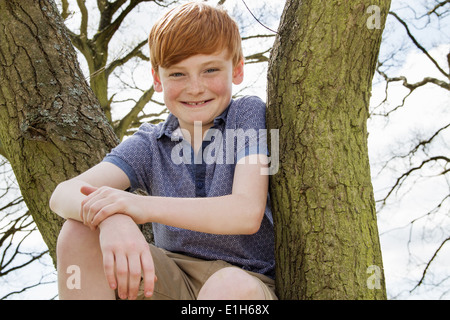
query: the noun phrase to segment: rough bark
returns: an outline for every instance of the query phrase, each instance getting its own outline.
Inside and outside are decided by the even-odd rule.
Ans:
[[[319,0],[287,0],[278,33],[269,63],[268,82],[268,129],[279,129],[280,165],[279,172],[271,177],[271,198],[273,202],[276,238],[276,281],[278,293],[282,299],[382,299],[386,298],[375,206],[369,165],[367,141],[368,134],[366,125],[372,81],[376,65],[385,20],[390,4],[389,0],[364,1],[360,0],[339,1]],[[375,4],[381,11],[381,22],[379,28],[369,29],[367,20],[373,18],[366,8]]]
[[[100,161],[103,157],[118,141],[102,110],[98,101],[86,82],[79,68],[75,51],[66,33],[64,24],[52,0],[0,0],[0,142],[12,166],[25,201],[54,259],[55,247],[62,220],[50,211],[48,204],[49,197],[58,183],[79,174]]]

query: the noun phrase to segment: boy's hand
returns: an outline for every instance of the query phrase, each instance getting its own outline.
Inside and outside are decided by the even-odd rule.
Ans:
[[[142,197],[128,192],[108,187],[103,187],[99,188],[88,186],[82,186],[80,192],[87,196],[81,203],[80,217],[83,223],[93,229],[97,228],[99,224],[107,218],[115,214],[125,214],[131,217],[136,223],[141,224],[147,222],[142,220],[142,214],[145,209],[139,207],[140,200],[142,200]]]
[[[122,299],[136,299],[142,275],[144,282],[144,293],[147,298],[153,294],[154,286],[156,279],[153,261],[148,244],[137,226],[130,217],[121,214],[117,214],[103,221],[100,226],[100,244],[103,256],[103,261],[106,278],[112,290],[118,289],[118,296]]]

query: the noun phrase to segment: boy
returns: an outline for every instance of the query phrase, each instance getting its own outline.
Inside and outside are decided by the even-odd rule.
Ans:
[[[170,113],[166,121],[156,126],[144,124],[138,132],[115,148],[102,162],[79,176],[58,185],[49,201],[52,210],[67,219],[59,236],[57,250],[60,299],[113,299],[117,296],[122,299],[150,298],[157,299],[275,299],[274,284],[273,220],[268,202],[268,176],[261,173],[267,166],[266,150],[261,150],[257,143],[265,126],[265,105],[259,98],[247,97],[236,100],[231,99],[232,85],[242,83],[244,66],[240,35],[235,22],[222,10],[199,3],[189,3],[171,10],[153,26],[149,40],[155,91],[163,93],[165,103]],[[80,289],[70,290],[66,284],[68,275],[65,271],[73,264],[79,267],[81,279]],[[153,223],[155,245],[149,245],[136,224]],[[143,196],[124,191],[144,189],[149,196]]]

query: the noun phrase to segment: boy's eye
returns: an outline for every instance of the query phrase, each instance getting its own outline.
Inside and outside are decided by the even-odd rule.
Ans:
[[[184,75],[185,74],[178,72],[176,72],[169,75],[171,77],[180,77]]]
[[[215,68],[210,68],[206,70],[205,73],[213,73],[217,71],[219,71],[219,69]]]

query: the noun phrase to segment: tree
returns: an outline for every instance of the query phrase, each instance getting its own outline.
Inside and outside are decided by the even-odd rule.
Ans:
[[[99,161],[118,141],[105,113],[104,106],[98,101],[80,73],[76,58],[56,9],[51,1],[12,1],[0,0],[1,27],[5,32],[0,35],[0,108],[0,134],[1,148],[11,161],[25,200],[51,252],[53,253],[61,222],[48,209],[48,198],[57,183],[81,172]],[[339,191],[336,203],[331,204],[327,198],[310,198],[314,186],[308,186],[305,181],[300,191],[308,195],[307,202],[313,205],[321,201],[329,207],[344,207],[345,200],[352,201],[357,198],[359,189],[337,184],[340,180],[335,180],[333,184],[326,186]],[[376,247],[371,247],[375,240],[364,237],[368,245],[365,251],[373,251],[374,259],[358,269],[358,284],[372,278],[368,270],[378,276],[378,270],[369,267],[382,267]],[[333,129],[344,123],[350,124],[357,142],[364,140],[364,109],[360,102],[357,109],[362,111],[356,118],[349,120],[343,116],[333,123]],[[366,148],[361,143],[362,154],[360,167],[362,183],[366,205],[370,206],[370,182],[365,175],[368,165],[364,161]],[[325,246],[334,242],[330,237],[334,232],[329,226],[314,225],[325,240],[322,245],[317,243],[318,254],[327,260]],[[348,73],[353,78],[363,79],[362,102],[367,102],[371,82],[369,69],[360,76],[356,71]],[[349,15],[350,26],[362,21],[364,26],[369,15],[362,6],[355,6],[354,15]],[[381,30],[363,30],[370,41],[357,32],[355,40],[360,36],[374,47],[379,39]],[[327,85],[325,81],[313,82],[311,77],[306,83],[311,90],[320,92]],[[349,88],[341,87],[336,101],[350,101],[354,94],[347,99],[344,95],[352,92]],[[313,6],[318,4],[311,2],[304,15],[314,19],[320,16]],[[327,40],[348,43],[339,37],[350,35],[342,30],[335,34],[329,30],[333,36]],[[337,45],[343,52],[347,49],[353,53],[363,50],[354,42],[350,48]],[[342,240],[346,244],[359,237],[341,230],[339,234],[350,237]],[[310,270],[298,269],[302,280],[310,281]],[[298,248],[290,243],[284,242],[282,254]],[[335,13],[332,8],[324,15],[326,20],[332,20]],[[291,292],[303,293],[296,283],[292,282]],[[342,5],[338,11],[340,16],[346,16],[347,5]],[[320,48],[319,41],[309,32],[311,43]],[[284,155],[281,174],[290,162]],[[341,80],[346,75],[344,67],[335,80]],[[318,298],[326,296],[312,295],[307,292],[302,297]],[[372,218],[370,230],[378,237]],[[283,138],[287,136],[285,128],[279,128]],[[336,271],[330,263],[324,263],[329,270]],[[286,8],[298,5],[289,0]],[[368,220],[367,215],[360,214],[363,219],[359,222]],[[289,32],[285,31],[283,38],[289,39]],[[327,169],[323,161],[320,170]],[[282,141],[284,146],[295,146]],[[312,72],[314,67],[311,63],[308,67]],[[311,151],[318,144],[311,144]],[[315,282],[321,282],[321,278],[315,278]],[[314,154],[326,156],[325,152]],[[374,216],[374,212],[370,207],[369,212]],[[339,165],[344,167],[343,158]],[[98,2],[107,5],[112,2]],[[306,162],[299,162],[309,168]],[[332,78],[327,73],[328,82]],[[305,135],[306,141],[312,137]],[[379,286],[377,280],[372,285]],[[307,290],[315,290],[310,285]],[[354,297],[350,293],[346,298]],[[306,52],[306,57],[313,57]],[[340,297],[336,294],[329,297]],[[100,64],[100,68],[108,68]],[[317,103],[309,107],[317,107]],[[344,286],[344,290],[352,291]],[[341,288],[333,288],[338,292]]]
[[[109,93],[109,83],[111,76],[116,69],[123,66],[132,59],[138,58],[149,62],[149,58],[142,53],[142,49],[147,43],[147,39],[142,40],[121,57],[113,60],[109,64],[109,45],[115,34],[131,11],[136,8],[139,4],[146,2],[153,2],[160,6],[164,6],[164,1],[152,0],[133,0],[129,2],[125,0],[113,1],[115,2],[103,1],[97,1],[97,6],[99,17],[99,21],[97,29],[93,36],[89,38],[88,25],[90,15],[89,11],[84,1],[77,1],[78,9],[81,14],[79,32],[77,33],[69,29],[68,34],[74,46],[79,50],[86,60],[89,70],[90,77],[89,78],[90,85],[102,108],[108,121],[113,125],[116,134],[120,140],[126,135],[130,127],[138,127],[142,120],[137,117],[143,110],[146,105],[151,99],[154,93],[153,87],[151,86],[145,90],[128,113],[119,120],[113,122],[111,107],[114,96]],[[64,19],[70,16],[70,8],[68,0],[62,0],[62,10],[61,14]],[[156,114],[152,114],[145,117],[147,119]]]
[[[48,207],[48,201],[52,192],[58,183],[79,174],[100,161],[103,157],[118,141],[97,99],[86,82],[79,68],[75,51],[66,33],[62,19],[52,1],[12,1],[0,0],[0,7],[0,88],[0,142],[11,164],[28,208],[53,257],[55,252],[57,238],[62,222]]]
[[[145,88],[152,81],[146,76],[147,81],[139,83],[134,76],[136,70],[143,69],[149,74],[149,59],[143,47],[146,41],[148,24],[141,31],[135,22],[139,19],[139,14],[145,14],[145,22],[151,17],[158,15],[161,10],[170,5],[176,5],[178,1],[153,1],[143,0],[106,2],[102,1],[93,2],[61,0],[57,2],[67,28],[65,31],[74,45],[80,51],[78,57],[82,57],[86,62],[85,76],[98,99],[100,106],[119,139],[130,134],[144,122],[159,122],[168,110],[161,108],[162,103],[153,99],[153,87]],[[34,261],[41,261],[41,257],[48,252],[54,257],[54,245],[49,246],[51,250],[42,249],[38,252],[23,249],[23,243],[31,243],[25,240],[35,233],[36,228],[19,192],[8,185],[3,189],[0,222],[0,277],[6,276],[4,281],[8,282],[8,275],[13,273],[28,272],[20,267],[26,267]],[[241,30],[244,34],[243,41],[250,44],[249,54],[246,58],[247,65],[266,61],[269,45],[254,46],[256,40],[273,38],[272,34],[259,34],[245,30],[250,26],[241,23]],[[0,155],[6,159],[0,163],[2,170],[2,179],[15,185],[15,178],[8,173],[10,169],[8,157],[0,139]],[[28,287],[34,287],[47,281],[42,278],[35,283],[25,285],[18,291],[23,292]],[[229,10],[233,9],[235,17],[239,20],[241,16],[234,8],[229,6]],[[214,4],[223,5],[226,1],[210,1]],[[264,16],[271,9],[264,5]],[[61,224],[60,219],[48,223]],[[116,115],[116,110],[120,110],[121,115]],[[3,299],[14,293],[9,292]],[[127,33],[125,39],[120,34]],[[133,37],[129,35],[131,27]],[[41,9],[46,11],[46,4]],[[132,20],[132,25],[127,27]],[[67,119],[71,118],[67,113]],[[54,242],[54,236],[50,242]]]
[[[154,105],[160,107],[161,103],[153,99],[153,88],[142,89],[132,76],[125,74],[127,70],[134,70],[144,62],[146,70],[150,66],[143,46],[146,42],[146,30],[139,35],[133,23],[133,33],[136,37],[128,37],[117,46],[113,36],[122,32],[116,32],[134,18],[129,17],[132,11],[145,12],[146,17],[153,15],[150,4],[157,4],[156,9],[175,4],[179,1],[155,1],[141,0],[108,2],[104,1],[97,1],[97,7],[89,7],[93,2],[61,0],[59,8],[64,21],[69,28],[65,28],[58,20],[57,27],[66,29],[60,31],[67,35],[87,63],[87,79],[97,99],[95,107],[102,107],[96,111],[105,113],[105,119],[109,122],[119,139],[131,133],[144,122],[159,122],[167,110],[154,111]],[[38,260],[48,251],[54,259],[55,243],[61,220],[57,218],[47,221],[47,228],[53,230],[49,239],[43,235],[50,249],[39,252],[27,252],[21,248],[21,244],[35,229],[35,225],[31,221],[30,213],[22,204],[23,200],[14,189],[6,186],[1,197],[0,238],[0,252],[3,257],[0,262],[0,276],[6,275],[28,265],[33,261]],[[246,58],[247,63],[267,62],[266,54],[268,50],[259,47],[251,51]],[[29,30],[18,20],[6,20],[2,17],[3,24],[9,24],[10,29],[16,28],[16,22],[20,28],[13,34],[18,35]],[[3,179],[14,183],[14,178],[4,172],[9,171],[9,161],[1,161]],[[260,35],[254,33],[242,39],[246,42],[253,42],[259,38],[270,38],[274,35]],[[59,38],[55,38],[55,44],[50,36],[41,41],[48,42],[46,50],[51,47],[60,48]],[[9,7],[25,13],[26,2],[9,3]],[[129,108],[126,114],[113,118],[113,105],[123,110]],[[63,121],[70,122],[72,117],[77,118],[82,115],[74,115],[75,108],[65,113]],[[59,119],[53,118],[45,120],[44,116],[53,116],[45,111],[40,120],[58,125]],[[6,159],[10,158],[5,149],[0,138],[0,155]],[[13,260],[21,256],[30,256],[29,261],[18,264]],[[34,50],[27,53],[36,55],[36,61],[42,61],[42,51]],[[59,175],[57,180],[63,180],[80,172]],[[41,204],[46,207],[48,193],[41,196]],[[96,163],[101,157],[93,157],[86,167]],[[49,1],[42,5],[41,10],[46,14]],[[30,24],[38,15],[28,15]],[[15,82],[14,78],[3,78],[4,82]],[[54,184],[45,185],[49,192],[54,188]],[[23,54],[16,59],[25,59],[29,55]],[[35,71],[45,78],[41,72],[45,66]],[[81,73],[77,70],[77,78],[82,79]],[[222,5],[227,1],[212,1]],[[120,52],[114,52],[111,48],[120,48]],[[28,71],[32,71],[35,66],[30,64]],[[21,68],[18,73],[25,72],[27,68]],[[98,23],[96,30],[93,26],[93,21]],[[99,150],[101,154],[110,147],[106,146],[104,150]],[[54,104],[57,106],[61,97],[56,96],[58,101]],[[41,87],[45,87],[45,82],[40,82]],[[149,108],[143,109],[148,101]],[[38,25],[42,26],[47,21],[43,21]],[[122,97],[117,99],[119,90]],[[35,287],[37,283],[26,286]],[[117,89],[117,83],[123,84]],[[141,93],[136,99],[136,92]],[[8,104],[13,109],[14,103]],[[33,216],[41,216],[40,212]],[[123,98],[126,90],[128,95]],[[67,151],[72,147],[68,144]],[[145,3],[145,8],[139,5]],[[90,98],[95,99],[90,92]],[[12,41],[11,46],[17,44]],[[76,147],[73,152],[78,153]],[[18,245],[17,238],[21,239]],[[123,108],[123,103],[128,105]],[[51,69],[46,73],[52,73]],[[77,160],[73,160],[74,166]],[[12,200],[8,203],[10,196]],[[23,109],[19,104],[18,108]],[[74,127],[78,124],[74,122]],[[44,222],[41,227],[45,227]]]
[[[268,81],[268,128],[279,129],[280,168],[277,174],[271,176],[271,198],[273,203],[276,237],[276,278],[278,294],[283,299],[384,299],[386,296],[374,198],[369,165],[367,141],[367,123],[372,80],[375,71],[384,23],[390,4],[388,0],[372,1],[370,7],[363,1],[333,1],[311,0],[307,1],[287,0],[269,64]]]
[[[133,60],[137,60],[135,67],[144,62],[149,71],[149,57],[144,53],[147,42],[146,36],[135,39],[127,39],[120,45],[120,54],[111,59],[111,44],[114,37],[133,11],[143,5],[155,4],[159,7],[164,8],[178,3],[180,1],[148,0],[133,0],[129,2],[124,0],[111,2],[105,1],[97,1],[97,7],[88,7],[84,1],[77,1],[76,5],[66,0],[61,0],[61,15],[65,20],[71,17],[71,7],[75,7],[74,11],[79,12],[79,24],[72,28],[68,28],[68,34],[74,46],[78,49],[85,60],[88,68],[90,86],[93,90],[108,120],[113,127],[116,134],[120,140],[134,132],[140,125],[146,122],[156,123],[162,121],[168,112],[166,108],[153,108],[164,104],[155,100],[154,95],[155,91],[149,80],[144,90],[134,83],[135,79],[126,81],[124,89],[134,90],[135,94],[127,96],[125,100],[129,104],[125,107],[120,107],[127,110],[125,114],[118,119],[113,117],[113,107],[121,102],[117,97],[120,90],[112,90],[111,82],[118,81],[124,83],[121,77],[122,70]],[[245,57],[247,64],[268,61],[264,55],[268,50],[256,51]],[[244,37],[242,41],[267,37],[267,35],[253,34],[249,37]],[[99,21],[96,29],[91,31],[88,26],[90,20]],[[132,26],[135,30],[130,30],[126,33],[138,34],[138,26]],[[221,6],[227,1],[223,0],[216,3]],[[210,1],[213,5],[217,1]]]

